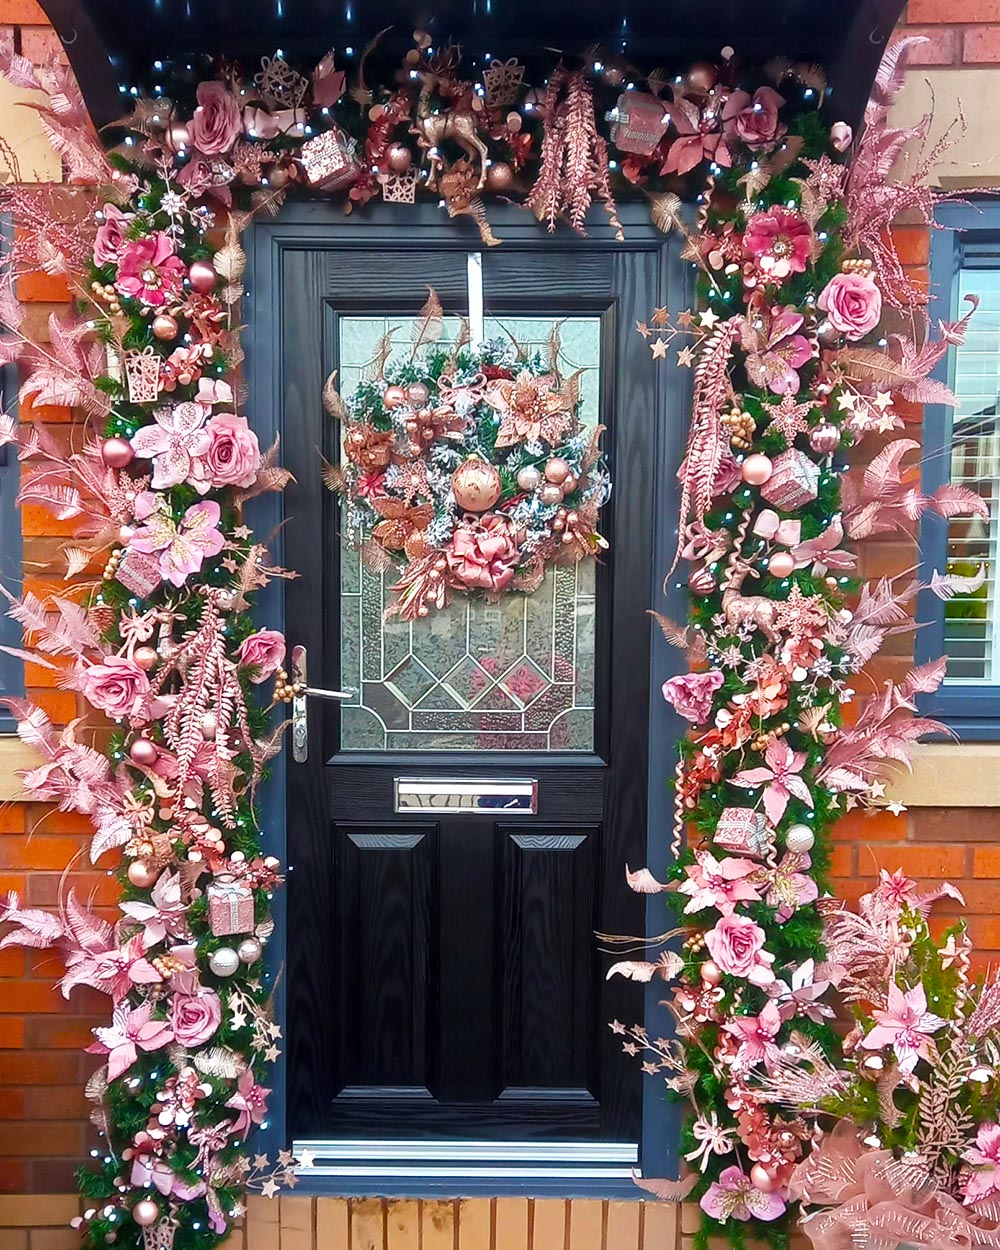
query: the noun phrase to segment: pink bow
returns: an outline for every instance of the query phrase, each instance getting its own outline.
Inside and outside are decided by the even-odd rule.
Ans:
[[[288,109],[270,113],[254,106],[246,106],[243,111],[243,121],[246,132],[249,136],[267,141],[275,138],[280,134],[287,134],[293,137],[302,137],[305,133],[305,113],[300,109]]]
[[[728,535],[722,531],[710,530],[700,520],[686,525],[684,532],[685,542],[681,550],[681,557],[692,561],[703,560],[709,564],[718,559],[724,554],[728,543]]]
[[[799,543],[801,539],[801,522],[796,519],[790,519],[782,520],[774,510],[764,509],[756,518],[753,528],[753,532],[756,536],[772,540],[786,546],[793,546]]]

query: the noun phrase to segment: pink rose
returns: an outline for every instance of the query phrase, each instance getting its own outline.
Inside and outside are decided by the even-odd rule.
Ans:
[[[713,929],[704,936],[711,957],[724,973],[749,980],[758,985],[766,985],[775,979],[770,967],[775,957],[762,950],[765,940],[764,930],[752,920],[732,915],[720,918]]]
[[[208,449],[197,459],[189,479],[200,493],[204,494],[207,490],[224,486],[250,487],[255,480],[262,460],[257,436],[251,431],[245,418],[232,413],[218,413],[207,422],[205,429],[210,438]]]
[[[199,151],[208,156],[224,154],[229,151],[242,129],[241,113],[237,102],[222,83],[214,81],[200,83],[197,89],[198,103],[189,127],[192,143]]]
[[[103,224],[97,228],[93,252],[95,264],[100,265],[117,263],[119,254],[125,242],[125,224],[133,219],[134,214],[124,213],[113,204],[105,204],[102,208]]]
[[[701,673],[693,673],[676,676],[663,683],[662,690],[664,699],[673,706],[677,713],[694,724],[702,723],[707,720],[711,709],[712,695],[723,685],[724,675],[720,669]]]
[[[214,1035],[222,1021],[222,1009],[220,999],[213,989],[202,988],[196,995],[174,994],[171,1004],[171,1021],[175,1038],[180,1045],[189,1048],[201,1045]]]
[[[150,684],[146,672],[131,660],[124,657],[110,655],[101,662],[85,667],[80,674],[77,687],[94,707],[117,719],[144,717],[151,692]]]
[[[723,115],[723,129],[728,136],[734,134],[750,148],[761,148],[774,145],[787,129],[779,120],[779,110],[786,100],[772,88],[760,87],[751,98],[746,91],[735,91],[728,100]]]
[[[882,299],[880,289],[869,275],[855,273],[839,273],[832,278],[819,296],[818,305],[827,315],[831,325],[850,340],[861,339],[878,325],[881,317]]]
[[[255,683],[260,683],[268,679],[284,659],[286,647],[284,635],[279,631],[263,629],[245,638],[237,653],[238,659],[243,666],[256,668],[256,674],[250,678]]]
[[[479,588],[491,593],[502,591],[512,580],[520,555],[511,525],[507,519],[497,514],[488,514],[478,522],[464,522],[457,528],[445,553],[452,579],[459,586],[465,589]]]

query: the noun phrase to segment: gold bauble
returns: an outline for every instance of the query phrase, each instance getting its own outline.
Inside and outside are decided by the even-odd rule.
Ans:
[[[462,510],[477,513],[486,511],[499,501],[502,490],[500,475],[495,467],[483,460],[472,458],[460,465],[453,473],[451,483],[457,506]]]

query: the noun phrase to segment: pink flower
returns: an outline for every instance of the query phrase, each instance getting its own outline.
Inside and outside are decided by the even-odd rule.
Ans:
[[[187,1048],[200,1046],[216,1033],[222,1019],[222,1007],[218,995],[211,988],[202,988],[196,995],[174,994],[171,1003],[171,1020],[177,1043]]]
[[[662,692],[664,699],[671,704],[679,715],[696,724],[705,722],[710,714],[713,694],[723,685],[724,675],[721,670],[710,670],[706,672],[679,675],[669,679],[663,683]]]
[[[192,483],[201,494],[211,489],[227,486],[249,487],[255,480],[261,464],[261,454],[257,436],[250,428],[245,418],[232,413],[220,413],[210,418],[205,428],[209,443],[195,463],[191,477]]]
[[[177,175],[177,181],[192,197],[197,198],[209,193],[228,207],[232,202],[232,193],[225,181],[220,181],[210,161],[204,158],[195,156],[186,163]]]
[[[741,344],[748,353],[745,365],[750,380],[758,387],[765,387],[775,394],[795,394],[801,385],[797,370],[812,358],[812,348],[808,339],[798,332],[805,318],[792,306],[784,307],[779,306],[769,311],[763,309],[741,322]]]
[[[855,341],[861,339],[878,325],[882,310],[882,297],[879,288],[869,275],[857,273],[839,273],[830,279],[818,298],[818,306],[826,312],[831,325],[850,340]]]
[[[718,1181],[712,1183],[700,1201],[700,1206],[708,1215],[722,1223],[731,1218],[743,1221],[754,1219],[770,1222],[780,1217],[786,1209],[786,1202],[775,1192],[766,1193],[756,1188],[739,1167],[735,1166],[723,1170]]]
[[[773,1000],[765,1005],[758,1016],[736,1015],[723,1025],[723,1029],[737,1039],[739,1043],[734,1065],[737,1070],[744,1071],[762,1062],[769,1072],[781,1056],[781,1050],[775,1040],[783,1022],[777,1005]]]
[[[285,638],[281,632],[265,628],[249,636],[243,641],[237,653],[239,661],[243,666],[257,670],[250,680],[258,684],[268,679],[284,659],[286,647]]]
[[[780,122],[778,114],[785,101],[774,89],[766,86],[757,89],[752,98],[746,91],[736,91],[730,96],[723,113],[723,129],[727,136],[735,135],[749,147],[755,149],[773,146],[786,132],[786,127]]]
[[[164,232],[157,232],[150,236],[126,243],[122,249],[115,286],[120,293],[134,298],[149,307],[161,307],[172,302],[181,292],[184,264],[175,253],[172,240]]]
[[[754,883],[766,884],[765,902],[776,909],[776,920],[781,923],[788,919],[797,909],[818,899],[818,886],[814,878],[802,869],[810,868],[811,860],[809,854],[787,852],[773,870],[765,868],[759,869],[759,876]]]
[[[763,798],[765,811],[771,824],[776,824],[781,820],[790,798],[795,797],[811,808],[813,804],[812,796],[804,780],[798,775],[806,761],[806,753],[793,751],[784,738],[773,738],[765,750],[765,759],[768,767],[759,767],[742,771],[733,778],[733,784],[750,789],[766,783]]]
[[[234,1125],[234,1132],[241,1133],[245,1137],[253,1124],[261,1124],[267,1111],[267,1100],[270,1090],[256,1084],[252,1071],[248,1069],[238,1077],[237,1090],[225,1104],[226,1108],[232,1108],[239,1113]]]
[[[108,203],[102,206],[103,223],[97,228],[93,252],[95,264],[102,266],[108,264],[117,263],[121,250],[125,242],[125,225],[134,218],[134,214],[122,212],[116,205]]]
[[[144,718],[151,693],[151,689],[147,674],[133,661],[122,656],[109,655],[101,662],[83,667],[76,679],[77,687],[91,705],[116,719]]]
[[[774,975],[770,967],[775,957],[763,949],[765,938],[764,930],[752,920],[739,916],[731,915],[720,918],[712,929],[705,934],[706,945],[712,958],[724,973],[749,980],[760,987],[774,980]]]
[[[188,905],[181,887],[179,873],[164,871],[157,879],[151,890],[150,901],[130,901],[119,904],[121,911],[131,919],[142,925],[145,946],[150,947],[164,940],[168,933],[174,937],[188,937],[187,920]]]
[[[500,592],[512,581],[520,553],[514,539],[513,529],[507,519],[496,514],[487,514],[481,521],[461,523],[455,531],[445,553],[452,579],[458,585],[465,589],[479,588],[494,594]]]
[[[192,458],[202,454],[207,450],[210,440],[208,433],[202,428],[211,410],[203,404],[189,401],[172,406],[161,407],[153,411],[154,424],[142,427],[132,437],[130,442],[134,452],[138,457],[152,460],[154,470],[150,485],[157,490],[166,489],[183,483],[192,471]]]
[[[179,524],[174,521],[170,507],[164,497],[147,491],[140,494],[134,504],[135,518],[146,523],[134,532],[129,542],[130,548],[145,553],[158,555],[161,575],[177,587],[182,586],[188,575],[200,571],[204,558],[219,554],[226,542],[218,527],[221,516],[220,506],[214,501],[201,502],[188,508]]]
[[[877,1023],[861,1041],[863,1048],[875,1050],[891,1045],[896,1056],[899,1070],[905,1074],[912,1073],[919,1058],[928,1059],[930,1055],[928,1037],[944,1027],[945,1020],[927,1011],[926,992],[921,984],[908,991],[901,990],[894,981],[889,984],[887,1010],[874,1009],[872,1014]]]
[[[93,1031],[98,1040],[86,1048],[89,1053],[108,1054],[108,1079],[112,1081],[121,1076],[137,1059],[139,1050],[150,1051],[162,1048],[173,1040],[173,1033],[168,1020],[151,1019],[154,1003],[148,1000],[132,1011],[126,1002],[120,1002],[114,1009],[112,1023],[109,1027],[96,1027]]]
[[[974,1166],[975,1170],[965,1174],[962,1184],[964,1203],[971,1204],[1000,1193],[1000,1127],[994,1122],[979,1125],[975,1147],[970,1147],[962,1156],[965,1162]]]
[[[684,910],[687,915],[713,906],[725,916],[732,915],[735,903],[742,901],[760,901],[758,890],[746,879],[759,870],[759,866],[750,860],[734,857],[724,857],[720,862],[708,851],[697,851],[695,864],[686,866],[687,880],[677,888],[679,892],[691,896]]]
[[[242,122],[240,109],[235,99],[220,81],[207,81],[199,84],[196,95],[198,103],[189,127],[192,144],[202,153],[208,156],[225,154],[230,149],[242,130]]]
[[[809,224],[799,213],[775,207],[767,211],[754,214],[748,221],[744,237],[744,249],[766,281],[781,282],[794,273],[804,272],[813,250],[813,233]]]
[[[708,108],[703,112],[691,101],[682,98],[664,106],[679,136],[672,142],[660,172],[686,174],[707,158],[724,167],[731,166],[731,156],[719,124],[719,116],[714,109]]]

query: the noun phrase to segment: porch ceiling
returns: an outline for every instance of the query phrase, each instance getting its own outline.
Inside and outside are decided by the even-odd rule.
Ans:
[[[902,0],[617,0],[449,0],[327,0],[40,0],[66,47],[96,124],[102,125],[125,111],[119,86],[151,82],[154,61],[188,61],[198,54],[227,54],[250,59],[282,49],[315,60],[329,48],[359,47],[380,28],[393,25],[405,49],[413,28],[426,25],[438,38],[461,42],[472,54],[510,55],[543,46],[574,52],[596,43],[615,51],[627,40],[626,55],[671,68],[701,58],[714,58],[727,43],[748,60],[780,55],[823,63],[834,88],[833,109],[852,124],[860,116],[882,49],[902,9]]]

